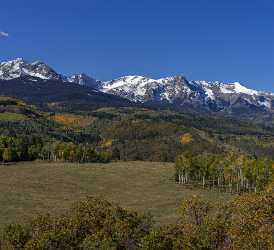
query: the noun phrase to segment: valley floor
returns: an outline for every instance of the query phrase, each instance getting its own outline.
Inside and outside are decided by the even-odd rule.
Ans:
[[[199,195],[208,199],[214,202],[224,202],[230,199],[231,195],[215,191],[186,188],[175,183],[173,178],[174,172],[174,165],[170,163],[144,162],[117,162],[106,164],[85,164],[63,163],[29,162],[6,166],[0,166],[0,227],[8,223],[13,222],[26,221],[30,218],[38,214],[45,213],[59,214],[67,210],[71,204],[87,196],[98,196],[114,202],[126,208],[143,212],[149,212],[153,215],[156,222],[159,225],[175,222],[177,218],[176,211],[182,200],[194,195]]]

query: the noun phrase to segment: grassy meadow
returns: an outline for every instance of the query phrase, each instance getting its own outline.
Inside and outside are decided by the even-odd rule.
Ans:
[[[22,114],[18,114],[9,112],[3,112],[5,113],[0,113],[0,121],[19,121],[26,120],[27,118],[26,116]]]
[[[37,162],[25,162],[0,167],[0,224],[2,228],[4,224],[12,222],[23,222],[39,214],[44,213],[59,214],[67,210],[71,204],[87,196],[99,196],[122,206],[126,208],[143,212],[150,212],[154,217],[156,224],[165,224],[175,222],[177,218],[176,211],[182,200],[194,195],[199,195],[208,199],[213,202],[223,202],[227,201],[231,198],[230,194],[206,190],[186,188],[175,183],[173,179],[174,171],[173,163],[144,162],[115,162],[107,164],[96,164],[55,163]]]

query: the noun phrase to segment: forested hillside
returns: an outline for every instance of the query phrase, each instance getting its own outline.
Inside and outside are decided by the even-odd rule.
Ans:
[[[265,157],[273,160],[274,142],[274,128],[228,118],[196,115],[188,113],[178,113],[170,111],[159,111],[148,109],[132,107],[118,108],[100,108],[94,111],[57,112],[45,112],[34,106],[13,98],[2,97],[0,101],[0,108],[1,160],[6,161],[31,160],[36,159],[86,162],[96,160],[102,154],[103,161],[114,160],[134,160],[167,161],[174,162],[177,155],[184,152],[190,152],[194,154],[205,152],[217,154],[230,151],[248,154],[257,157]]]

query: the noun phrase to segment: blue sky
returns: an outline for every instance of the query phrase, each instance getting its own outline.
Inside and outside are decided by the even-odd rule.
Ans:
[[[132,1],[128,0],[79,0],[75,1],[61,0],[33,1],[14,0],[1,2],[0,15],[0,60],[22,57],[30,61],[39,59],[48,63],[58,71],[67,74],[78,72],[84,72],[98,79],[110,79],[124,75],[140,74],[155,78],[178,74],[184,75],[189,79],[197,80],[202,79],[208,80],[239,81],[245,85],[253,88],[274,91],[274,0],[268,0],[184,0],[171,0],[167,1],[145,0]]]

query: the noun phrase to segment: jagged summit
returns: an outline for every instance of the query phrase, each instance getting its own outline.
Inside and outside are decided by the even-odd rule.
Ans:
[[[60,75],[49,66],[41,61],[37,61],[32,63],[28,63],[27,61],[22,58],[17,58],[17,59],[9,61],[5,61],[0,63],[0,79],[5,80],[9,80],[19,78],[25,76],[26,76],[43,79],[46,80],[52,79],[59,80],[57,79],[62,79],[62,76]]]
[[[215,104],[215,108],[219,109],[223,109],[239,102],[243,102],[247,105],[252,105],[269,109],[273,107],[273,94],[261,91],[253,90],[245,87],[238,82],[229,83],[225,83],[218,81],[188,81],[184,76],[178,76],[162,78],[157,80],[148,78],[141,76],[126,76],[110,81],[104,83],[102,91],[118,95],[129,99],[134,102],[159,101],[163,101],[171,103],[184,104],[200,104],[204,106]]]
[[[71,83],[75,83],[80,85],[90,87],[96,89],[100,88],[101,86],[101,81],[97,81],[97,80],[89,76],[84,73],[79,73],[81,74],[75,74],[66,78],[67,81]]]
[[[266,92],[250,89],[238,82],[226,83],[218,81],[190,81],[185,77],[180,75],[154,79],[143,76],[133,75],[125,76],[109,81],[99,81],[83,73],[73,75],[68,77],[58,73],[46,64],[40,61],[29,63],[22,58],[17,59],[0,63],[0,80],[9,80],[24,77],[29,77],[31,81],[48,80],[58,80],[66,84],[70,83],[88,87],[96,90],[96,91],[114,95],[125,98],[136,103],[141,103],[168,104],[180,110],[184,110],[185,107],[201,110],[232,112],[238,112],[238,110],[251,111],[255,110],[258,111],[273,111],[274,107],[274,94]]]
[[[162,78],[157,80],[149,78],[142,76],[126,76],[111,81],[105,82],[102,89],[105,92],[119,95],[127,98],[134,102],[159,101],[171,101],[175,98],[189,93],[190,89],[189,83],[187,81],[183,76],[178,76]]]

